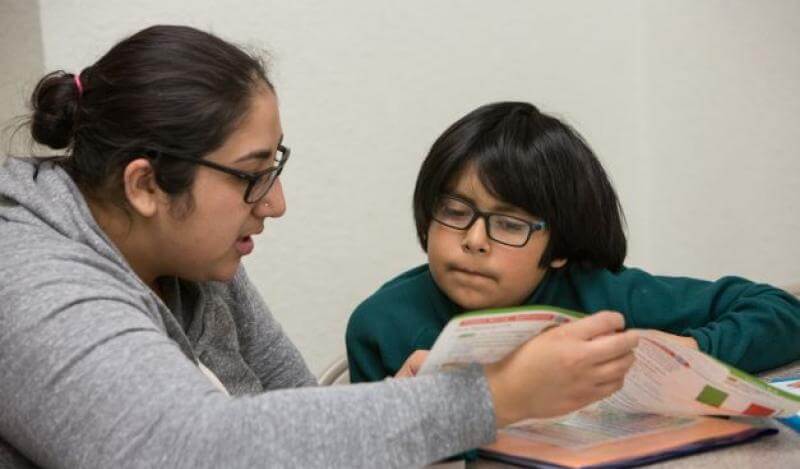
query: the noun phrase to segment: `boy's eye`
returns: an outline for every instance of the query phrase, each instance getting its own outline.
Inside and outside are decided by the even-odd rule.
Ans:
[[[446,206],[442,208],[443,215],[450,217],[464,217],[469,216],[469,211],[461,208],[451,207]]]
[[[528,225],[519,221],[512,219],[504,217],[495,217],[493,223],[496,228],[510,233],[514,233],[521,232],[527,229]]]
[[[470,218],[473,213],[472,208],[460,201],[453,199],[446,199],[441,201],[440,202],[438,212],[440,216],[451,219],[461,219]]]

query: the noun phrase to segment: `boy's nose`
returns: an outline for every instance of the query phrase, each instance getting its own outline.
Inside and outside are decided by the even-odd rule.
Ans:
[[[482,218],[477,218],[470,228],[468,228],[465,233],[462,240],[462,248],[465,252],[482,253],[490,253],[490,242],[486,228],[485,220]]]

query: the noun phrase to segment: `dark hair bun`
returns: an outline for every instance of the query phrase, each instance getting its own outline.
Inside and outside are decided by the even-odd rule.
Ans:
[[[62,71],[58,71],[47,74],[39,81],[31,97],[31,106],[33,110],[33,118],[31,124],[31,133],[34,140],[53,149],[61,149],[69,146],[73,137],[75,115],[77,110],[79,94],[73,75]]]

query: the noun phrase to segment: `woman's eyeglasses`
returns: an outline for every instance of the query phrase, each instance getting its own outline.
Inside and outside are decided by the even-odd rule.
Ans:
[[[242,171],[199,158],[195,158],[187,156],[156,153],[153,156],[157,158],[162,157],[179,160],[208,167],[223,172],[241,179],[247,182],[247,186],[244,195],[244,201],[249,204],[253,204],[258,202],[266,196],[283,170],[290,156],[290,148],[283,145],[278,145],[277,150],[281,155],[280,159],[276,158],[276,165],[262,171],[254,172],[248,172]]]

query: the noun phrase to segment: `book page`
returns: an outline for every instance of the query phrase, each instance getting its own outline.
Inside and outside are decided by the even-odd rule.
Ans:
[[[643,331],[636,352],[636,361],[626,377],[624,388],[605,400],[618,409],[630,412],[645,412],[672,415],[718,415],[768,417],[776,417],[794,414],[800,409],[800,399],[771,386],[759,379],[729,367],[701,352],[662,338],[658,335]]]
[[[529,440],[575,450],[581,450],[596,445],[622,441],[626,439],[655,433],[670,429],[684,428],[698,423],[699,419],[688,417],[674,417],[649,414],[632,414],[599,407],[577,411],[561,421],[537,423],[529,421],[514,425],[500,431],[505,433]]]
[[[468,314],[457,316],[450,321],[437,339],[419,373],[426,374],[470,363],[492,363],[499,360],[532,337],[551,327],[578,319],[579,316],[556,310],[534,310],[530,308],[510,308],[497,310],[488,314]]]
[[[626,378],[624,387],[606,400],[605,404],[618,411],[672,415],[720,415],[766,417],[783,417],[793,415],[800,411],[800,397],[774,387],[755,377],[722,363],[703,353],[643,330],[639,344],[635,350],[636,360]],[[585,315],[568,310],[547,306],[525,306],[469,313],[454,317],[447,325],[438,338],[421,369],[420,374],[431,373],[471,363],[491,363],[499,360],[532,337],[552,327],[579,319]]]

